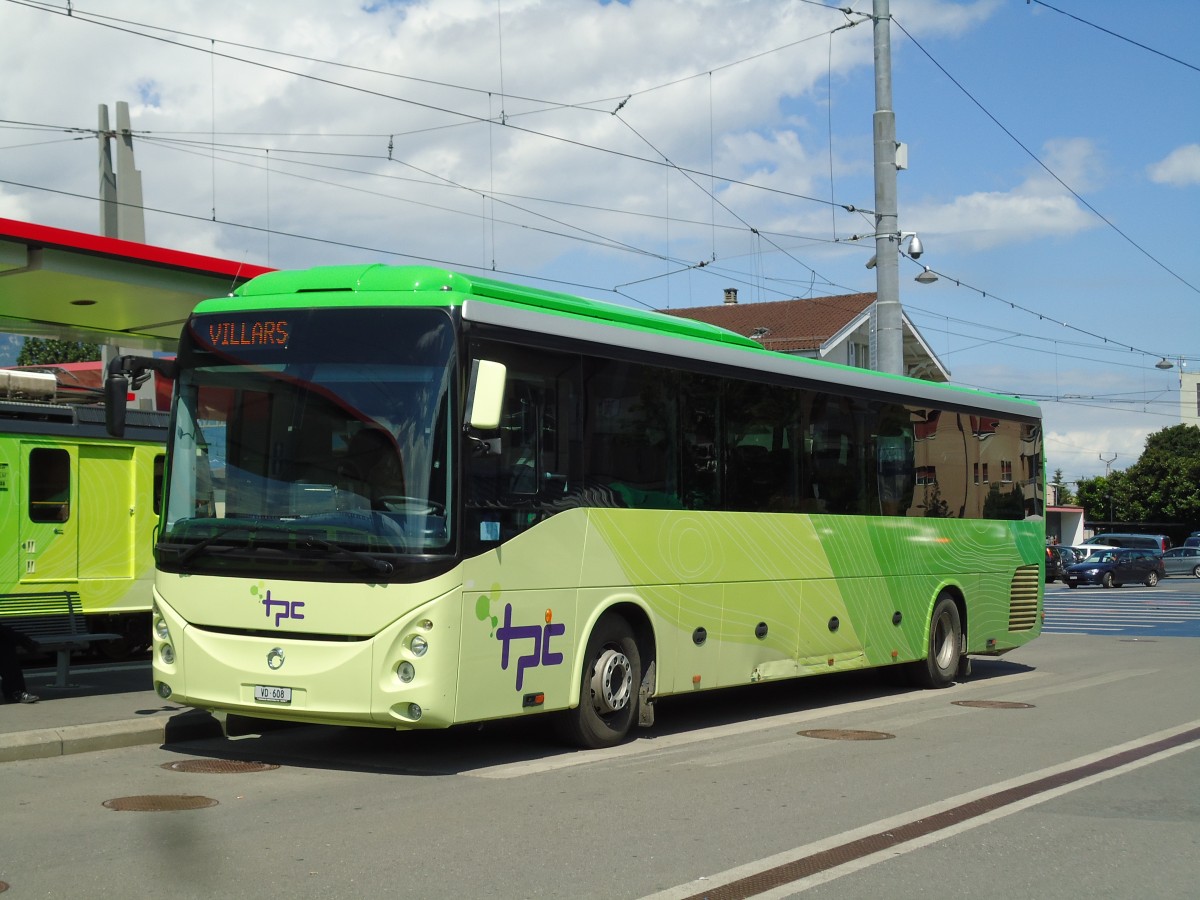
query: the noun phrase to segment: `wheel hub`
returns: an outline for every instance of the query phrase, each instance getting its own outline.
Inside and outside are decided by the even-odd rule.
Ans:
[[[628,705],[632,690],[632,667],[628,658],[622,653],[614,649],[606,649],[599,658],[594,667],[590,685],[593,705],[598,713],[602,715],[623,709]]]

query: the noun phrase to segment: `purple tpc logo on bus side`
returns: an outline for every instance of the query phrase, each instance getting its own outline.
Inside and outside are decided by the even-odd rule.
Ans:
[[[565,624],[550,622],[544,624],[512,625],[512,604],[505,604],[503,625],[496,629],[495,636],[502,644],[501,668],[508,671],[512,642],[520,640],[533,640],[531,652],[517,657],[515,690],[522,691],[524,673],[526,669],[540,666],[552,666],[562,664],[564,657],[561,652],[552,652],[550,648],[550,638],[565,634]]]

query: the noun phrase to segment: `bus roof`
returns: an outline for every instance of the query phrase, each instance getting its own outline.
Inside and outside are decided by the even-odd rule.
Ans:
[[[768,350],[750,338],[703,322],[432,267],[418,266],[372,265],[319,267],[306,270],[268,272],[240,286],[232,296],[204,301],[195,308],[196,315],[237,310],[394,305],[398,294],[408,294],[403,305],[461,307],[463,319],[604,345],[619,346],[654,354],[693,359],[701,356],[712,364],[832,384],[869,394],[876,393],[948,407],[985,409],[1029,420],[1040,419],[1040,411],[1033,401],[862,369]]]
[[[681,337],[728,343],[754,350],[763,350],[757,342],[722,328],[693,320],[678,321],[654,311],[642,311],[634,308],[432,267],[371,265],[323,267],[299,271],[276,271],[254,278],[234,292],[239,297],[305,295],[300,305],[315,306],[313,293],[329,294],[328,303],[362,305],[364,293],[411,293],[428,295],[428,303],[441,306],[460,306],[471,297],[535,309],[548,313],[595,320],[626,327],[644,328]],[[357,296],[350,301],[336,295],[342,291],[351,291]]]

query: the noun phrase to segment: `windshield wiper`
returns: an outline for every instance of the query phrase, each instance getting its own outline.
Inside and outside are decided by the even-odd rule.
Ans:
[[[246,525],[234,525],[222,528],[183,551],[177,556],[175,561],[177,565],[183,565],[194,556],[218,540],[232,533],[247,531],[253,534],[261,525]]]
[[[320,547],[363,563],[373,571],[383,574],[390,574],[395,570],[392,563],[310,534],[289,530],[274,528],[266,528],[267,533],[296,539],[299,546],[309,549]],[[249,532],[252,536],[263,527],[260,523],[232,525],[222,528],[179,553],[175,561],[176,565],[182,565],[218,540],[236,532]]]
[[[364,563],[374,571],[385,575],[390,574],[395,570],[392,563],[364,553],[350,549],[340,544],[310,535],[304,535],[303,540],[303,545],[309,547],[318,546]]]

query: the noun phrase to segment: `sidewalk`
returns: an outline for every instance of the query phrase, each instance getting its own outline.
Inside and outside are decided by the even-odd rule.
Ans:
[[[42,698],[37,704],[0,703],[0,763],[147,744],[157,744],[220,735],[219,725],[210,715],[163,701],[151,688],[151,662],[137,661],[125,663],[71,665],[68,687],[56,688],[54,667],[25,670],[28,691]]]

